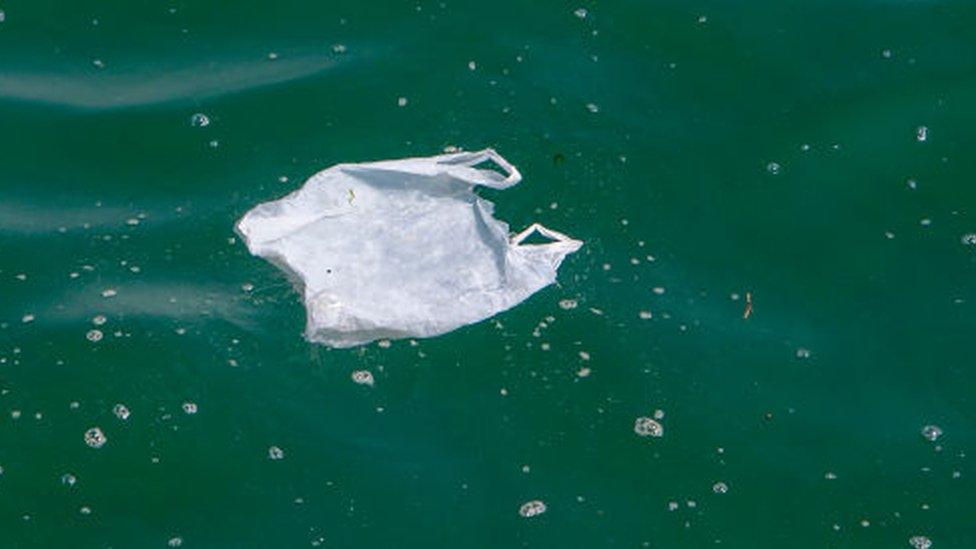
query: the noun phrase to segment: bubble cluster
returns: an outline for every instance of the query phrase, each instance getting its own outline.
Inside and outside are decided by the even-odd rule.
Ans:
[[[545,513],[547,510],[546,504],[540,500],[531,500],[522,505],[519,510],[519,515],[525,518],[530,518]]]
[[[914,549],[929,549],[932,547],[932,543],[930,539],[925,536],[916,536],[911,537],[908,542]]]
[[[189,415],[196,414],[198,410],[198,408],[196,404],[192,402],[184,402],[182,405],[182,409],[185,413]]]
[[[719,494],[723,494],[727,493],[729,488],[727,484],[723,482],[718,482],[713,485],[712,489],[714,493]]]
[[[645,437],[662,437],[664,431],[663,426],[657,421],[649,417],[642,417],[644,416],[636,418],[634,426],[634,431],[638,436]]]
[[[190,122],[191,126],[196,127],[204,127],[209,126],[211,122],[209,117],[205,114],[201,113],[196,113],[191,116]]]
[[[578,305],[577,301],[572,299],[563,299],[558,302],[559,307],[565,310],[575,309]]]
[[[127,420],[131,414],[128,408],[123,404],[119,403],[114,405],[113,412],[115,416],[122,420]]]
[[[89,447],[97,449],[102,447],[107,442],[107,438],[98,426],[88,429],[84,434],[84,438],[85,442]]]
[[[86,334],[86,340],[93,342],[97,342],[103,339],[103,335],[102,331],[95,329],[91,329]]]
[[[356,384],[363,385],[374,386],[374,378],[371,372],[364,370],[359,370],[352,373],[351,378]]]

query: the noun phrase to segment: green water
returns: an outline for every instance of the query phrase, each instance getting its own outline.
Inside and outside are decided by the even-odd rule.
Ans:
[[[0,547],[326,547],[909,547],[910,536],[928,536],[936,549],[976,545],[972,336],[976,327],[976,249],[962,240],[976,229],[976,5],[966,1],[724,2],[270,2],[66,2],[3,0],[0,45]],[[516,230],[536,220],[587,242],[560,270],[558,283],[496,318],[434,339],[338,351],[305,343],[301,300],[274,267],[248,254],[231,227],[247,209],[293,190],[312,173],[336,163],[437,154],[449,146],[496,149],[522,170],[524,183],[505,192],[481,191]],[[661,409],[664,437],[638,437],[633,423]],[[530,499],[546,502],[547,513],[523,519],[518,508]],[[100,450],[86,446],[83,433],[97,425],[108,438]],[[366,369],[376,377],[373,388],[352,383],[351,372]],[[919,434],[928,423],[944,431],[934,443]],[[118,402],[132,411],[127,421],[112,414]],[[192,127],[193,113],[207,114],[209,126]],[[743,319],[746,292],[754,302],[751,317]]]

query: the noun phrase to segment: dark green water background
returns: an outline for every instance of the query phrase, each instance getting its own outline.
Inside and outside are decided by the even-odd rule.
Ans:
[[[0,547],[165,547],[179,539],[185,547],[907,547],[911,535],[929,536],[935,549],[976,545],[973,336],[976,325],[976,250],[962,239],[976,228],[976,6],[968,1],[702,2],[653,1],[331,2],[87,2],[3,0],[0,43]],[[437,154],[447,146],[494,147],[523,171],[524,183],[505,192],[483,192],[515,230],[536,220],[587,242],[563,264],[557,285],[496,318],[435,339],[336,351],[304,343],[302,302],[275,267],[248,255],[231,226],[249,207],[291,191],[312,173],[336,163]],[[664,410],[662,439],[635,436],[634,420]],[[82,433],[96,425],[109,437],[101,450],[86,447]],[[518,507],[533,498],[546,502],[546,514],[522,519]],[[360,368],[374,372],[375,387],[355,385],[349,375]],[[106,316],[101,342],[87,341],[96,314]],[[920,436],[927,423],[945,431],[935,443]],[[745,292],[753,294],[754,314],[742,320]],[[132,410],[126,422],[111,413],[116,402]],[[190,126],[197,111],[211,118],[207,127]],[[284,450],[284,460],[268,459],[271,445]]]

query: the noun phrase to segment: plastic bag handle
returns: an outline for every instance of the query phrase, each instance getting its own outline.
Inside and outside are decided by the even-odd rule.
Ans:
[[[493,149],[489,148],[479,151],[444,155],[438,158],[437,163],[442,165],[462,167],[472,175],[474,175],[478,184],[499,189],[511,187],[521,181],[522,176],[516,168]],[[491,160],[505,171],[505,176],[502,180],[499,173],[492,170],[473,168],[484,161]]]
[[[518,246],[535,231],[553,240],[552,242],[541,244],[526,245],[529,246],[542,246],[575,250],[581,246],[582,242],[574,239],[562,233],[549,229],[538,223],[534,223],[526,229],[512,237],[511,245]]]

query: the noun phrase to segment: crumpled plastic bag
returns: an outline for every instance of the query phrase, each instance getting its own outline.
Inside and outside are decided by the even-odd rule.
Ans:
[[[537,224],[510,238],[507,224],[492,217],[494,205],[472,192],[477,185],[500,189],[511,187],[522,179],[517,169],[491,149],[438,156],[333,166],[312,176],[303,187],[279,200],[258,205],[243,216],[236,227],[251,253],[266,259],[288,273],[303,293],[307,312],[306,339],[342,349],[380,339],[435,336],[485,319],[514,306],[554,281],[563,258],[581,247],[582,242]],[[528,245],[522,241],[537,231],[552,242]],[[475,167],[490,159],[507,173]]]

